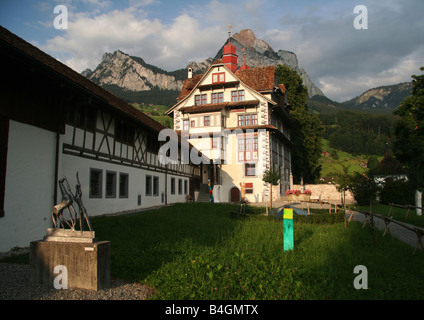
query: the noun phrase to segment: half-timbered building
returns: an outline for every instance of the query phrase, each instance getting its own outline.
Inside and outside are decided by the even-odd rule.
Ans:
[[[241,201],[242,187],[245,193],[245,199],[251,202],[268,201],[270,196],[270,186],[262,180],[264,171],[272,169],[279,170],[281,175],[279,185],[273,188],[272,197],[279,198],[291,185],[291,154],[290,125],[285,85],[278,82],[275,66],[270,66],[251,68],[245,63],[239,67],[236,49],[229,39],[223,50],[222,59],[215,61],[205,73],[196,75],[189,68],[188,75],[176,103],[166,113],[174,118],[174,129],[188,137],[190,143],[210,160],[202,163],[201,183],[205,184],[211,181],[214,186],[214,200],[222,202],[234,202]]]
[[[0,60],[2,72],[0,118],[0,251],[6,251],[15,246],[28,246],[30,241],[41,239],[52,222],[50,214],[54,205],[60,202],[61,198],[58,181],[65,176],[73,190],[77,173],[82,187],[82,200],[90,216],[134,210],[185,201],[188,194],[193,194],[193,181],[200,176],[200,167],[175,161],[164,165],[158,159],[159,142],[158,134],[165,127],[103,89],[81,75],[4,28],[0,26]]]

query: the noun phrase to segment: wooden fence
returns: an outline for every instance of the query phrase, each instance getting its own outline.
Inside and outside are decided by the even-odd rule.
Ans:
[[[373,213],[372,211],[368,212],[355,209],[353,212],[351,208],[349,208],[350,213],[349,222],[350,222],[354,214],[357,212],[364,214],[366,218],[363,224],[363,229],[366,225],[371,224],[371,218],[375,217],[384,221],[385,225],[385,229],[383,234],[383,238],[388,232],[392,235],[389,228],[391,223],[401,226],[401,227],[414,232],[417,238],[417,242],[413,253],[414,255],[419,246],[424,250],[424,245],[422,241],[422,237],[424,236],[424,230],[423,228],[411,225],[395,220],[391,215],[393,207],[396,207],[408,209],[406,215],[407,218],[411,209],[422,209],[422,207],[417,207],[408,205],[406,206],[390,203],[390,207],[389,211],[388,216]]]
[[[347,222],[350,222],[355,213],[357,212],[365,215],[366,218],[363,224],[363,228],[368,224],[370,224],[372,218],[375,217],[384,221],[385,225],[385,229],[383,234],[383,238],[388,232],[391,235],[389,227],[391,223],[398,225],[415,233],[417,237],[417,242],[413,253],[414,255],[419,246],[424,250],[424,245],[422,241],[422,237],[424,236],[424,230],[423,228],[407,224],[401,222],[393,219],[392,215],[391,217],[393,207],[408,209],[405,216],[408,217],[411,209],[423,209],[422,207],[418,207],[410,205],[401,205],[390,203],[390,207],[388,215],[386,216],[380,214],[376,214],[372,212],[368,212],[355,209],[353,212],[351,208],[346,209],[346,204],[342,205],[336,203],[321,201],[301,201],[301,207],[303,211],[305,203],[309,214],[310,214],[310,203],[319,203],[322,210],[324,205],[329,205],[329,213],[331,213],[334,209],[334,213],[337,213],[339,209],[344,210],[345,214],[349,209],[350,215],[348,221],[346,221],[346,214],[345,217],[345,227],[347,227]]]

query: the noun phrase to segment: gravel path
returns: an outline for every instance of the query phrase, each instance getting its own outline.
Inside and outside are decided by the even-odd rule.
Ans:
[[[33,283],[30,279],[30,266],[17,264],[3,263],[0,262],[0,300],[144,300],[150,297],[154,291],[147,286],[136,283],[130,283],[114,279],[111,279],[111,286],[109,289],[96,291],[81,289],[74,289],[58,290]]]

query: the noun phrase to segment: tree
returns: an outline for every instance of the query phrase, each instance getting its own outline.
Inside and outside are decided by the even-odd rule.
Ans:
[[[263,181],[269,183],[270,185],[270,209],[272,209],[272,186],[274,185],[278,185],[281,175],[279,171],[280,170],[271,169],[273,170],[266,170],[263,175]]]
[[[396,140],[394,142],[394,153],[398,160],[406,166],[409,171],[412,170],[422,175],[424,170],[424,75],[412,75],[412,88],[411,95],[404,99],[395,112],[395,114],[400,116],[401,119],[395,129]],[[423,176],[414,178],[417,183],[417,189],[424,190]],[[424,72],[424,66],[419,69]]]
[[[290,120],[292,124],[291,133],[291,139],[294,145],[292,151],[292,168],[293,178],[296,184],[302,179],[308,183],[314,183],[320,176],[321,167],[319,161],[322,151],[322,137],[324,129],[318,116],[310,113],[306,105],[308,94],[307,88],[303,84],[302,79],[298,73],[292,70],[288,66],[282,65],[277,66],[277,74],[279,83],[283,83],[286,88],[287,99],[290,106]]]

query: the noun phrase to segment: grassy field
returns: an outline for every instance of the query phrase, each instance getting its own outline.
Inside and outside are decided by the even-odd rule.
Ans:
[[[321,174],[322,177],[327,177],[331,176],[335,174],[343,174],[346,168],[348,173],[351,174],[355,172],[363,173],[365,172],[368,156],[354,156],[350,154],[333,148],[329,146],[329,141],[323,138],[323,150],[329,152],[330,156],[321,155],[320,163],[322,167]],[[379,162],[383,157],[378,157]]]
[[[227,204],[191,203],[174,205],[130,215],[92,218],[92,222],[98,239],[111,241],[111,277],[145,283],[155,289],[154,299],[240,300],[321,299],[424,299],[424,253],[411,254],[412,248],[389,237],[382,238],[381,233],[377,233],[377,246],[371,247],[370,232],[359,223],[351,222],[346,230],[343,222],[324,223],[313,224],[311,219],[294,219],[294,251],[283,252],[283,221],[274,217],[267,217],[256,214],[242,220],[231,215],[239,206]],[[356,275],[353,270],[358,265],[366,266],[368,273],[368,289],[356,290],[353,285]]]

